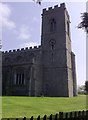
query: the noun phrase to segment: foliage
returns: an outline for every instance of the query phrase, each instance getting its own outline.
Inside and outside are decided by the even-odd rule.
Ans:
[[[88,13],[86,12],[82,13],[81,14],[82,21],[78,26],[78,28],[82,28],[86,30],[87,34],[88,32]]]
[[[85,84],[85,89],[88,93],[88,81],[86,81]]]
[[[35,2],[39,4],[40,5],[41,5],[41,1],[43,0],[32,0]]]
[[[21,117],[30,117],[32,116],[37,117],[39,114],[41,117],[46,114],[48,115],[52,114],[56,114],[56,113],[60,112],[64,111],[62,112],[76,111],[85,110],[86,108],[86,95],[81,95],[79,96],[70,98],[66,97],[24,97],[20,96],[16,97],[17,96],[11,97],[12,96],[2,97],[2,110],[3,114],[2,114],[4,118],[10,117],[14,118]]]
[[[78,86],[78,94],[85,94],[86,93],[85,89],[85,85],[80,85],[82,86]]]

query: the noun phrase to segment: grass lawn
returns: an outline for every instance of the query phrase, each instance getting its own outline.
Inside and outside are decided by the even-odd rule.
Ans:
[[[48,115],[53,114],[55,114],[62,111],[64,112],[73,111],[86,110],[86,95],[79,95],[79,96],[71,98],[59,97],[10,97],[12,96],[5,97],[7,96],[3,97],[2,98],[2,117],[5,118],[10,118],[27,117],[32,117],[30,116],[38,117],[36,116],[41,115],[41,117],[46,114]]]

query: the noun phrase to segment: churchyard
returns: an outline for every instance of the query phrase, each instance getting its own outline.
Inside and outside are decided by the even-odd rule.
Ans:
[[[13,96],[15,97],[9,96],[3,96],[2,99],[2,117],[5,118],[21,118],[25,117],[30,118],[32,116],[36,118],[37,118],[39,114],[42,118],[45,114],[49,116],[51,114],[55,115],[55,114],[60,112],[64,112],[79,111],[86,110],[87,105],[86,102],[86,95],[79,95],[76,97],[69,98],[67,97],[25,97],[19,96],[17,97]]]

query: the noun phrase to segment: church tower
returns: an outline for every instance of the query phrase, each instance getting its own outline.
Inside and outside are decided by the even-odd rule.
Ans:
[[[59,5],[61,6],[59,8],[58,5],[54,6],[54,8],[51,7],[47,9],[49,10],[43,9],[42,20],[42,32],[41,39],[42,53],[43,71],[43,94],[46,96],[67,96],[72,97],[73,95],[73,82],[77,80],[73,80],[72,64],[72,56],[71,45],[70,28],[70,20],[69,15],[67,11],[64,3],[63,3]]]

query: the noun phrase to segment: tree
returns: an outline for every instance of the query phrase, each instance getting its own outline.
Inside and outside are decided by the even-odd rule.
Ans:
[[[86,12],[82,13],[81,14],[82,22],[78,25],[78,29],[79,28],[85,29],[86,33],[88,33],[88,13]]]
[[[86,92],[88,92],[88,80],[87,82],[86,80],[85,85]]]
[[[81,13],[82,22],[78,25],[78,28],[84,29],[88,35],[88,12],[83,12],[85,13]],[[85,89],[87,93],[88,91],[88,81],[86,81],[85,84]]]
[[[35,2],[39,4],[40,5],[41,5],[41,1],[43,0],[32,0]]]
[[[85,89],[85,85],[80,85],[82,86],[78,86],[78,94],[85,94],[86,93]]]

